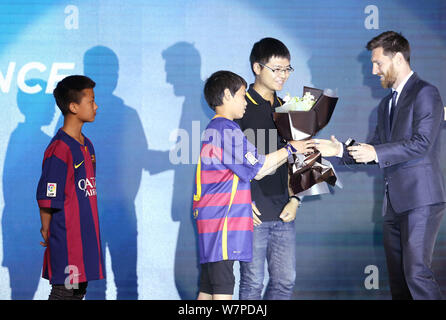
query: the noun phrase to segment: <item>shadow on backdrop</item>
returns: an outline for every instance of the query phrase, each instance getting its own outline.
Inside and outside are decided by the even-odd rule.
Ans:
[[[201,132],[205,129],[213,114],[212,110],[208,107],[204,99],[203,91],[204,83],[201,79],[201,58],[200,54],[193,44],[185,42],[178,42],[164,50],[162,54],[165,61],[166,82],[173,86],[174,94],[179,97],[184,97],[183,106],[177,110],[181,113],[179,128],[189,133],[189,149],[188,164],[181,163],[173,167],[174,173],[173,192],[171,210],[173,220],[180,223],[176,247],[174,272],[176,286],[181,299],[196,299],[198,291],[198,247],[196,233],[196,225],[192,213],[193,188],[195,180],[195,170],[200,150]],[[200,136],[192,135],[193,121],[197,124],[197,120],[200,125]],[[198,145],[198,154],[193,153],[192,144]],[[177,143],[184,142],[178,137]]]
[[[37,289],[41,274],[44,249],[38,244],[42,239],[39,231],[41,226],[38,206],[36,200],[36,189],[42,166],[43,154],[51,138],[42,131],[41,127],[50,124],[53,118],[55,109],[55,103],[52,94],[45,94],[47,83],[39,79],[33,79],[25,81],[28,86],[40,85],[42,89],[38,94],[30,94],[23,92],[19,87],[17,95],[17,106],[26,119],[23,123],[19,123],[16,129],[11,134],[5,158],[3,173],[3,193],[5,205],[2,218],[3,252],[3,266],[8,268],[10,280],[11,294],[11,299],[32,299]]]
[[[109,47],[97,46],[86,51],[84,58],[84,74],[92,78],[97,84],[95,88],[96,101],[99,107],[95,122],[87,126],[86,132],[91,138],[95,147],[98,162],[97,176],[98,204],[99,208],[103,247],[108,246],[117,294],[117,299],[138,299],[137,284],[137,225],[135,205],[135,199],[139,189],[143,170],[148,162],[147,156],[148,146],[145,134],[140,119],[136,110],[125,104],[121,98],[113,94],[119,80],[119,63],[117,55]],[[105,281],[100,281],[92,284],[96,285],[94,295],[89,285],[88,299],[105,299]]]
[[[84,55],[84,74],[90,77],[96,82],[95,93],[95,99],[98,106],[97,114],[94,123],[84,125],[83,131],[87,137],[91,139],[95,148],[97,163],[97,177],[98,205],[102,243],[105,261],[108,254],[110,259],[117,293],[117,299],[138,299],[137,274],[137,225],[135,205],[135,199],[140,186],[142,172],[147,161],[147,154],[148,146],[141,122],[136,110],[126,105],[121,98],[113,94],[119,80],[119,61],[117,55],[109,48],[102,46],[95,46],[86,51]],[[90,281],[86,298],[90,300],[105,299],[106,287],[106,280]],[[109,253],[104,249],[108,247]]]

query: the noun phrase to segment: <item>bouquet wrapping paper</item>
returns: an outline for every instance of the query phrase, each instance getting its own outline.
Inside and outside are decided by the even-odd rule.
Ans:
[[[280,136],[287,140],[304,140],[312,137],[326,126],[329,122],[334,111],[338,98],[329,93],[319,89],[308,87],[304,87],[302,98],[294,97],[287,97],[283,100],[287,102],[276,109],[273,117]],[[327,160],[321,157],[320,152],[316,150],[316,152],[309,155],[303,155],[299,154],[289,158],[290,188],[294,195],[303,196],[324,194],[330,192],[327,184],[334,186],[336,185],[342,188],[342,184],[337,177],[334,169],[331,163]]]

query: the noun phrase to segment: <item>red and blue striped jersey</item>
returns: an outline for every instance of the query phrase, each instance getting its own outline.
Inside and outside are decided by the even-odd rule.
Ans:
[[[200,156],[197,167],[193,209],[198,231],[200,263],[205,263],[226,260],[251,261],[252,257],[252,247],[253,225],[251,201],[250,180],[255,177],[265,161],[265,156],[258,154],[256,149],[249,141],[235,122],[217,115],[211,121],[204,132]]]
[[[70,284],[100,279],[105,277],[98,216],[96,186],[96,162],[94,149],[90,140],[85,137],[84,146],[60,129],[51,141],[45,152],[42,167],[42,172],[37,189],[37,200],[40,208],[52,208],[53,212],[49,230],[49,240],[44,255],[43,272],[42,277],[48,279],[51,284],[65,284],[68,277]]]

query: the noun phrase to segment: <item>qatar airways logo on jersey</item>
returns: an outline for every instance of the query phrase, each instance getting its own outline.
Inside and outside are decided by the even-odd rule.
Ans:
[[[96,190],[96,182],[95,177],[90,177],[92,178],[80,179],[78,182],[78,187],[81,191],[85,192],[85,197],[95,196],[97,195]]]

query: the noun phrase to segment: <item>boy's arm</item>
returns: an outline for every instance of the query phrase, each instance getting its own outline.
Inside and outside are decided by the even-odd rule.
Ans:
[[[44,241],[42,242],[41,240],[40,244],[44,247],[47,247],[48,243],[48,233],[50,224],[52,217],[53,209],[49,208],[40,208],[41,226],[40,232]]]
[[[272,172],[278,168],[286,162],[288,157],[288,152],[286,148],[282,148],[274,152],[270,153],[265,156],[265,161],[263,165],[257,174],[253,179],[260,180],[264,177]],[[308,140],[304,141],[290,141],[290,143],[298,152],[303,154],[306,153],[313,152],[312,148],[316,146],[315,145],[313,140]]]
[[[254,178],[256,180],[261,180],[261,179],[277,169],[279,167],[286,162],[288,155],[288,151],[284,148],[282,148],[278,150],[265,156],[265,161],[263,165]]]

